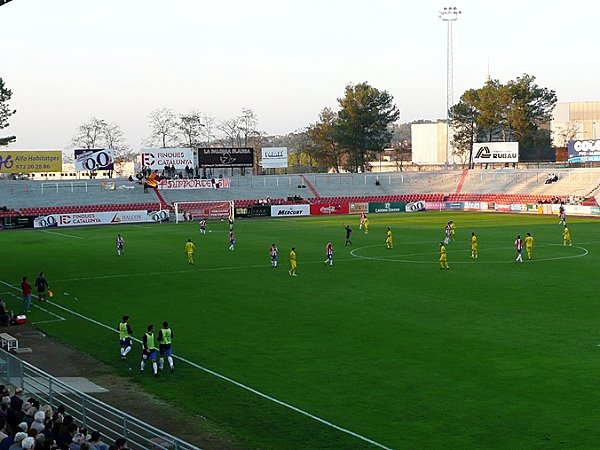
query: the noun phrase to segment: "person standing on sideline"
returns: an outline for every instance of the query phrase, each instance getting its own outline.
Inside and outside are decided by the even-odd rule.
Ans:
[[[206,221],[204,218],[199,221],[200,231],[202,235],[206,234]]]
[[[345,246],[348,246],[348,244],[352,245],[351,237],[352,231],[352,230],[349,225],[346,225],[345,228],[346,235],[345,240]]]
[[[515,241],[514,245],[517,252],[517,257],[515,261],[518,262],[523,262],[522,255],[523,246],[523,242],[520,236],[521,235],[518,235]]]
[[[120,257],[123,253],[124,247],[124,238],[120,235],[122,234],[118,234],[116,240],[116,247],[117,253]]]
[[[369,221],[368,217],[365,216],[364,223],[363,222],[364,227],[364,231],[365,235],[368,234],[369,226]]]
[[[156,348],[154,332],[154,325],[148,325],[147,330],[142,339],[142,350],[143,350],[141,363],[140,364],[140,373],[144,373],[145,364],[148,359],[152,360],[152,364],[154,376],[159,377],[158,370],[156,352]]]
[[[290,268],[289,272],[290,276],[297,276],[297,257],[295,249],[295,247],[292,247],[292,248],[289,255],[290,264]]]
[[[363,226],[365,221],[366,215],[364,211],[361,211],[360,214],[359,229],[362,229]]]
[[[527,235],[524,241],[527,254],[529,260],[533,259],[532,258],[532,252],[534,244],[534,239],[531,234],[532,233],[527,233]]]
[[[326,256],[325,265],[329,264],[331,267],[333,264],[333,247],[331,242],[328,242],[326,246]]]
[[[444,242],[440,242],[439,249],[440,256],[439,259],[440,266],[440,270],[445,269],[449,269],[449,267],[447,259],[447,251]]]
[[[273,243],[269,251],[270,252],[271,262],[272,267],[276,268],[278,263],[278,249],[275,243]]]
[[[23,302],[22,307],[22,312],[25,313],[30,312],[31,304],[31,298],[32,288],[28,281],[28,276],[22,277],[22,281],[21,285]]]
[[[172,330],[170,329],[167,321],[163,321],[163,325],[159,332],[158,336],[159,348],[159,369],[161,372],[164,368],[164,358],[166,355],[169,366],[172,374],[174,371],[174,362],[172,356],[172,352],[171,345],[174,334]]]
[[[46,278],[45,277],[43,272],[40,272],[35,282],[36,290],[37,288],[38,297],[39,301],[46,302],[46,294],[49,288],[49,286]]]
[[[194,264],[193,255],[196,249],[196,248],[191,239],[188,239],[188,240],[185,245],[185,252],[187,255],[188,262],[191,266],[192,265]]]
[[[230,251],[234,251],[235,243],[235,238],[234,233],[235,232],[231,231],[229,233],[229,249]]]
[[[391,230],[388,226],[386,233],[386,237],[385,242],[387,249],[392,249],[393,247],[393,235]]]
[[[475,258],[474,259],[478,258],[478,239],[475,233],[473,232],[472,231],[471,244],[471,258]]]
[[[570,230],[566,224],[564,225],[563,234],[563,245],[566,246],[572,246],[571,235],[571,234]]]
[[[124,315],[121,322],[117,325],[117,330],[119,334],[120,346],[120,355],[122,360],[127,360],[127,354],[131,351],[132,345],[131,338],[133,334],[133,331],[129,323],[129,315]]]

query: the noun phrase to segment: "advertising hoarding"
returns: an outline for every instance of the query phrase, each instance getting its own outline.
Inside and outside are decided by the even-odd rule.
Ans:
[[[489,163],[507,163],[518,162],[519,158],[519,151],[518,142],[489,142],[485,143],[473,143],[473,162],[486,164]]]
[[[261,149],[261,164],[263,169],[272,168],[288,168],[288,151],[287,147],[268,147]]]
[[[173,166],[178,171],[184,170],[186,166],[190,167],[194,167],[194,156],[192,148],[148,148],[141,150],[141,163],[142,167],[148,167],[152,170],[157,170],[162,171],[164,168]]]
[[[591,161],[600,161],[600,139],[592,139],[590,140],[572,140],[568,141],[568,162],[573,163],[583,163]]]
[[[331,215],[348,214],[349,210],[348,203],[336,204],[316,204],[310,205],[310,215]]]
[[[86,171],[90,172],[98,170],[114,170],[114,153],[112,149],[74,149],[75,169],[78,172]]]
[[[200,166],[213,167],[253,167],[253,148],[198,148],[198,163]]]
[[[306,204],[296,204],[294,205],[275,205],[271,206],[271,217],[283,217],[306,216],[310,216],[310,205]]]
[[[48,172],[62,172],[62,151],[58,150],[5,150],[0,152],[0,173],[25,173]]]

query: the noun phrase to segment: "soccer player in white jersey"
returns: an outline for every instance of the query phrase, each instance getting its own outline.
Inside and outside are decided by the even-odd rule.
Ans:
[[[199,222],[200,230],[201,234],[206,234],[206,221],[205,219],[201,219]]]
[[[276,268],[278,263],[278,249],[275,243],[273,243],[269,251],[271,259],[271,263],[272,267]]]
[[[118,233],[116,240],[116,247],[117,253],[119,256],[123,254],[124,246],[124,238],[119,234]]]
[[[326,248],[326,256],[325,265],[329,264],[331,267],[333,264],[333,247],[331,242],[328,242]]]
[[[515,241],[514,245],[517,252],[517,257],[515,261],[518,262],[523,262],[522,256],[523,246],[523,240],[522,240],[520,235],[518,235],[516,240]]]

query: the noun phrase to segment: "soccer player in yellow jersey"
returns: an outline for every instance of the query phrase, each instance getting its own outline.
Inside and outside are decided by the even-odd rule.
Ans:
[[[188,262],[188,263],[192,265],[194,264],[193,255],[196,248],[191,239],[188,239],[188,240],[185,245],[185,253],[187,254]]]
[[[455,241],[456,229],[456,227],[453,221],[451,221],[449,222],[450,226],[450,237],[451,241]]]
[[[444,242],[440,242],[439,252],[440,254],[439,260],[440,264],[440,270],[445,269],[449,269],[448,263],[447,260],[447,251]]]
[[[289,271],[290,276],[297,276],[297,258],[295,248],[296,247],[292,247],[292,248],[289,255],[290,263],[290,267],[291,267]]]
[[[471,258],[478,258],[478,239],[475,233],[473,232],[472,231],[471,244]]]
[[[524,241],[527,254],[529,260],[533,259],[532,258],[532,252],[534,244],[534,239],[531,234],[532,233],[527,233],[527,235]]]
[[[386,233],[386,238],[385,242],[387,249],[392,249],[393,247],[393,235],[391,230],[388,226]]]
[[[567,225],[564,225],[563,234],[563,245],[565,246],[570,245],[568,246],[572,246],[571,235],[570,231]]]
[[[369,221],[368,217],[365,216],[363,223],[364,227],[364,233],[367,234],[368,234],[369,225]]]

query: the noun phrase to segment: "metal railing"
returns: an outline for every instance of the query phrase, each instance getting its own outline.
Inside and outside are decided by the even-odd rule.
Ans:
[[[131,449],[152,449],[199,450],[199,448],[167,433],[145,422],[127,414],[89,395],[81,392],[38,368],[18,358],[4,349],[0,349],[0,379],[4,384],[23,388],[28,395],[39,400],[41,405],[48,404],[54,410],[60,405],[64,405],[69,414],[77,421],[90,430],[97,430],[110,441],[119,438],[126,438]]]

